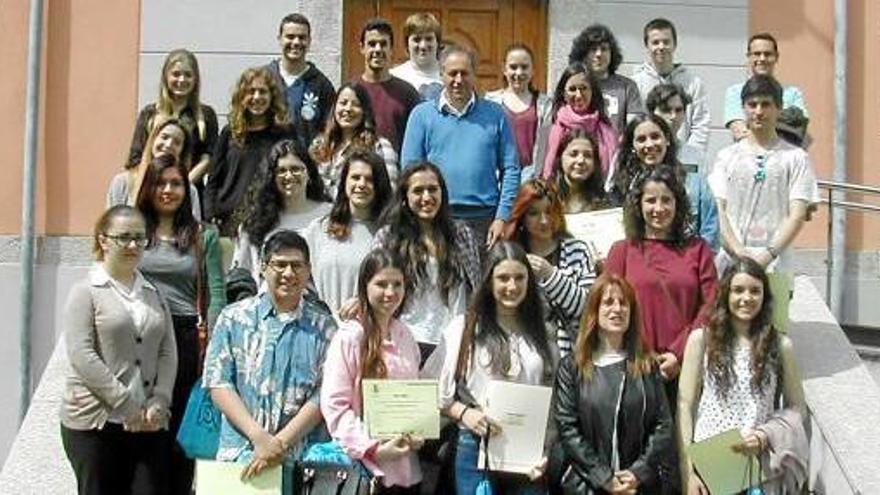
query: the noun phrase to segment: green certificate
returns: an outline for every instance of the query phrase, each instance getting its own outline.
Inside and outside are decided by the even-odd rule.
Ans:
[[[440,423],[438,400],[438,380],[405,380],[383,379],[364,379],[362,383],[362,393],[364,409],[364,420],[370,438],[387,439],[406,433],[416,435],[426,439],[439,439]]]
[[[691,457],[697,471],[711,494],[730,494],[739,493],[757,484],[766,478],[762,476],[761,466],[755,457],[748,457],[734,451],[732,447],[744,441],[739,429],[732,429],[700,442],[691,444],[686,447],[688,453]]]
[[[242,481],[240,477],[247,464],[243,463],[198,460],[196,464],[196,495],[214,495],[218,494],[231,495],[275,495],[281,493],[282,485],[282,474],[280,465],[266,470],[248,481]]]

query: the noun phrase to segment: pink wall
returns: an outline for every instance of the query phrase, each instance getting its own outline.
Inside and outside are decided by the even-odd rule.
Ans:
[[[781,56],[776,75],[781,81],[799,86],[804,90],[811,116],[810,131],[814,139],[810,152],[817,175],[830,180],[833,166],[834,83],[833,70],[834,14],[832,2],[821,2],[806,0],[776,0],[772,2],[751,2],[750,32],[768,31],[778,38]],[[880,3],[850,0],[848,4],[849,13],[848,130],[849,147],[848,166],[849,182],[880,186],[880,167],[872,162],[880,151],[880,123],[877,113],[880,108],[880,67],[878,60],[877,41],[880,37]],[[847,237],[848,248],[856,250],[880,248],[880,217],[851,212]],[[827,209],[822,207],[816,219],[809,224],[796,243],[801,246],[824,247],[826,240]],[[861,200],[858,196],[850,199]]]
[[[100,0],[76,0],[74,9],[74,0],[54,0],[46,3],[44,39],[43,122],[37,193],[37,232],[53,235],[87,234],[104,205],[104,197],[109,179],[122,165],[136,116],[140,2],[108,2]],[[0,84],[0,161],[3,165],[4,180],[0,182],[0,234],[14,234],[20,230],[21,202],[21,184],[29,6],[28,2],[5,2],[0,20],[0,57],[5,67]]]

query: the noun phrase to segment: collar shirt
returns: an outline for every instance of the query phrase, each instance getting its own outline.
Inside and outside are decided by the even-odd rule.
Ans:
[[[321,371],[327,346],[336,328],[334,319],[315,304],[303,299],[294,312],[278,313],[273,305],[270,294],[264,292],[226,307],[218,318],[207,350],[203,378],[204,385],[209,388],[227,388],[237,393],[251,416],[263,429],[273,435],[285,427],[307,402],[318,404],[321,381]],[[253,445],[223,416],[217,460],[245,462],[253,456]],[[290,450],[287,461],[291,462],[298,459],[306,442],[312,438],[307,435]]]
[[[441,113],[449,113],[459,118],[460,118],[467,114],[470,109],[476,104],[476,95],[472,90],[470,99],[462,110],[458,110],[455,106],[454,107],[447,97],[447,92],[444,88],[438,99],[438,108]]]

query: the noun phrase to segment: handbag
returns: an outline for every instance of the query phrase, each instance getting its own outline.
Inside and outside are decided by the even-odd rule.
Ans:
[[[216,458],[219,442],[221,419],[221,413],[214,404],[210,396],[210,390],[202,385],[201,378],[192,388],[176,439],[187,457],[194,459],[212,460]]]
[[[369,495],[376,492],[376,480],[366,473],[363,467],[359,464],[350,465],[326,463],[310,461],[298,462],[294,471],[298,481],[296,484],[301,495]]]

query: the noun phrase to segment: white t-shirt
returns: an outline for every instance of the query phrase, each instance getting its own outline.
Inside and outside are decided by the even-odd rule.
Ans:
[[[418,68],[413,62],[409,60],[391,69],[390,73],[394,76],[404,80],[414,87],[419,93],[423,100],[428,100],[433,98],[439,94],[443,87],[439,64],[434,71],[429,72],[425,72]]]
[[[780,139],[768,150],[760,152],[745,139],[721,150],[718,154],[708,181],[716,198],[726,200],[728,221],[736,236],[746,249],[757,253],[767,247],[788,215],[790,203],[795,200],[804,200],[810,205],[818,200],[818,191],[815,177],[807,152]],[[787,248],[780,253],[779,258],[768,266],[768,270],[791,272],[791,265]],[[722,269],[730,261],[730,255],[722,249],[716,258],[716,264]]]

